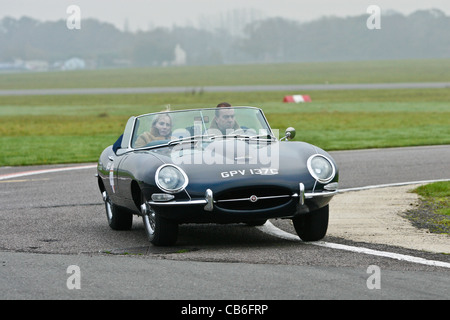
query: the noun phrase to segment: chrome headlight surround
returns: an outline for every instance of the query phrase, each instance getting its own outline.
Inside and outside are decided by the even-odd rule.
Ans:
[[[315,154],[308,158],[307,163],[307,167],[309,171],[313,178],[314,178],[319,182],[323,184],[330,182],[335,176],[336,172],[335,166],[331,160],[325,156],[320,154]]]
[[[188,178],[185,172],[179,167],[175,165],[171,164],[164,164],[158,168],[155,174],[155,180],[156,184],[161,190],[172,194],[177,193],[185,189],[188,183]]]

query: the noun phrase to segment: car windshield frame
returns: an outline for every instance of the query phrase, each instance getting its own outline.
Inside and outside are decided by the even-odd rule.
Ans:
[[[262,110],[259,108],[247,106],[238,106],[234,107],[226,107],[226,109],[235,111],[237,120],[234,122],[239,124],[239,129],[227,129],[225,134],[211,127],[217,108],[201,108],[193,109],[164,111],[145,114],[130,118],[125,128],[124,135],[123,147],[129,150],[144,150],[158,148],[183,143],[188,143],[199,140],[208,141],[213,141],[219,139],[254,139],[277,140]],[[139,145],[136,141],[144,133],[149,133],[159,116],[161,118],[165,115],[169,115],[174,123],[184,118],[185,122],[174,126],[175,130],[171,131],[171,138],[163,139],[156,139],[144,145]],[[254,127],[243,126],[242,124],[248,124],[252,123]],[[243,116],[249,117],[240,124]],[[250,119],[253,113],[255,119]],[[153,134],[152,138],[155,138]],[[163,138],[162,136],[157,138]]]

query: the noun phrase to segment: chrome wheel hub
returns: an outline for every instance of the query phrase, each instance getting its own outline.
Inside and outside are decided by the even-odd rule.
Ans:
[[[141,212],[143,216],[143,220],[144,224],[146,230],[149,235],[153,235],[155,231],[155,229],[156,219],[154,210],[146,203],[145,203],[141,205]]]
[[[102,194],[103,200],[105,202],[106,212],[107,218],[110,222],[113,217],[112,209],[110,200],[105,190]]]

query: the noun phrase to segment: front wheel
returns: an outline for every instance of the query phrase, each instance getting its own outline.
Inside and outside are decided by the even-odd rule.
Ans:
[[[267,219],[263,219],[259,220],[256,220],[248,222],[245,223],[249,226],[260,226],[264,225],[267,221]]]
[[[153,244],[157,246],[169,246],[175,244],[177,240],[178,236],[178,224],[170,221],[162,217],[150,206],[144,202],[141,206],[141,211],[143,218],[143,222],[148,239]]]
[[[326,234],[328,226],[329,214],[329,205],[328,205],[312,212],[302,215],[297,216],[292,219],[295,229],[299,237],[304,241],[317,241],[323,238]]]
[[[132,222],[133,216],[130,212],[114,204],[111,200],[106,191],[105,190],[102,194],[105,205],[106,213],[107,218],[109,226],[114,230],[130,230],[132,226]]]

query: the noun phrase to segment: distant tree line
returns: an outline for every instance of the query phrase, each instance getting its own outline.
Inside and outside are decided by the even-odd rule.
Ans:
[[[437,9],[418,11],[407,16],[395,13],[381,15],[381,30],[369,30],[366,25],[367,15],[342,18],[336,17],[325,17],[306,23],[280,18],[266,18],[247,24],[240,33],[230,32],[225,28],[209,30],[188,26],[175,26],[171,28],[154,28],[148,31],[131,32],[118,30],[114,25],[91,19],[84,19],[80,30],[69,30],[64,20],[42,22],[26,17],[16,19],[7,17],[0,20],[0,63],[17,60],[44,60],[52,63],[76,56],[95,63],[96,67],[108,67],[123,64],[134,66],[150,66],[167,64],[175,59],[175,48],[178,44],[186,54],[186,65],[246,63],[324,61],[422,58],[450,58],[450,17]]]

